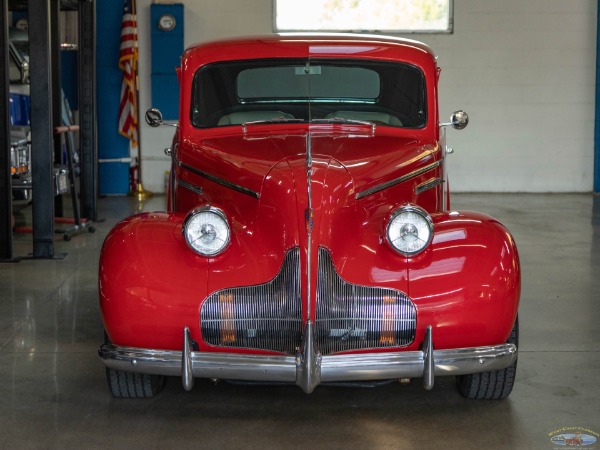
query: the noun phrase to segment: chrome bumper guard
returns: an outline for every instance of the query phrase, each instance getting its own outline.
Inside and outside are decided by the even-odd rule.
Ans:
[[[299,353],[295,356],[254,355],[192,351],[192,342],[188,328],[184,328],[183,351],[156,350],[116,346],[104,343],[98,353],[107,367],[119,370],[180,377],[186,390],[193,388],[195,378],[202,378],[283,382],[296,383],[305,393],[311,393],[320,383],[388,379],[423,378],[424,389],[433,389],[435,376],[460,375],[503,369],[511,365],[517,358],[517,348],[513,344],[444,350],[433,350],[432,326],[428,326],[421,351],[333,355],[323,356],[314,348],[314,323],[308,322],[305,327],[304,337]]]

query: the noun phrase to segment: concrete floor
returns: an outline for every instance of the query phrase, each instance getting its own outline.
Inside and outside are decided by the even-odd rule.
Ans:
[[[600,198],[589,195],[468,195],[455,195],[453,208],[483,211],[497,217],[512,231],[519,247],[523,271],[523,285],[520,313],[521,340],[517,384],[506,401],[468,401],[458,395],[452,378],[438,378],[432,392],[423,391],[418,381],[406,387],[396,384],[371,389],[321,386],[310,396],[291,386],[237,386],[199,381],[192,392],[185,392],[177,379],[171,379],[160,396],[149,400],[113,400],[106,385],[104,368],[95,351],[104,338],[97,300],[97,258],[104,237],[117,220],[140,210],[164,209],[164,197],[157,197],[141,204],[130,198],[107,198],[99,200],[99,216],[106,219],[94,234],[84,234],[64,243],[57,234],[56,251],[68,253],[64,260],[25,260],[15,264],[0,264],[0,449],[43,448],[181,448],[232,449],[237,448],[416,449],[559,449],[549,438],[564,428],[582,428],[588,434],[600,432]],[[31,251],[31,235],[15,235],[14,254],[24,255]],[[600,435],[596,444],[585,447],[600,449]]]

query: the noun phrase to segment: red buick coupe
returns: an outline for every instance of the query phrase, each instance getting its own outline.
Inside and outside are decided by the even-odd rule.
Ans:
[[[507,398],[514,384],[517,360],[520,269],[517,250],[510,232],[492,216],[451,209],[446,161],[446,127],[463,129],[469,118],[462,110],[452,114],[449,123],[440,123],[437,92],[440,73],[433,50],[417,41],[380,36],[288,34],[233,39],[195,45],[184,51],[178,71],[181,91],[178,122],[169,154],[172,160],[167,212],[141,213],[118,223],[106,238],[100,258],[99,297],[107,341],[98,349],[112,394],[118,397],[151,397],[159,392],[167,375],[180,377],[186,391],[193,388],[195,378],[292,383],[310,394],[319,384],[421,380],[426,390],[433,388],[435,376],[455,376],[460,394],[473,399]],[[162,125],[161,112],[153,108],[145,114],[150,126]]]

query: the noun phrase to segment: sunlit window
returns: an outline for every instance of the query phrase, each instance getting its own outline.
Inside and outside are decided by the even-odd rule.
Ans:
[[[401,33],[434,32],[443,33],[452,31],[452,0],[293,0],[274,0],[275,27],[276,31],[348,31]]]

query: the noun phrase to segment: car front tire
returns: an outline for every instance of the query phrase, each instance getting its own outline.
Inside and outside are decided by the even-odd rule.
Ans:
[[[151,398],[158,394],[163,388],[165,381],[164,376],[122,371],[110,368],[106,368],[107,382],[110,390],[113,396],[119,398]]]
[[[498,400],[507,398],[510,394],[514,385],[516,374],[517,360],[513,364],[505,369],[485,372],[458,376],[456,378],[457,386],[458,390],[463,397],[470,399],[493,400]],[[517,317],[512,331],[506,343],[518,345],[519,325]]]

